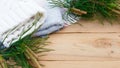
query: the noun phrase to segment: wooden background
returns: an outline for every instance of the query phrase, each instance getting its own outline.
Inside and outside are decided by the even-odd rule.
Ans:
[[[56,51],[52,51],[45,54],[47,55],[43,57],[40,57],[40,63],[44,64],[46,66],[42,68],[120,68],[120,24],[115,23],[115,24],[112,25],[106,22],[105,23],[104,25],[101,24],[96,21],[86,21],[82,20],[78,23],[81,23],[82,25],[81,27],[79,24],[75,24],[61,30],[62,31],[57,32],[54,34],[50,35],[50,39],[49,37],[48,41],[51,42],[47,47],[55,50]]]

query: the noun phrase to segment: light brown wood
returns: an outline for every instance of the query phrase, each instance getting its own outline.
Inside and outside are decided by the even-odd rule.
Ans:
[[[50,41],[51,42],[49,46],[47,47],[53,49],[56,51],[48,52],[46,57],[45,55],[42,59],[45,60],[90,60],[89,58],[96,60],[100,60],[105,59],[103,60],[107,59],[105,60],[110,60],[111,57],[111,60],[116,59],[116,60],[120,59],[120,36],[119,38],[120,33],[114,33],[110,34],[106,33],[107,34],[103,33],[104,34],[100,33],[80,33],[82,34],[78,33],[73,33],[75,34],[55,34],[51,35],[48,41]],[[101,59],[99,58],[103,58]]]
[[[116,22],[113,22],[114,24],[111,25],[110,23],[107,22],[104,22],[104,25],[100,24],[100,22],[96,20],[93,20],[93,21],[84,21],[84,20],[81,20],[78,23],[81,24],[81,25],[78,25],[78,24],[74,24],[68,27],[63,29],[62,31],[58,32],[61,33],[61,32],[93,32],[94,34],[95,32],[120,32],[120,24]],[[83,25],[81,26],[81,25]]]
[[[47,53],[43,53],[47,56],[39,57],[40,63],[44,64],[46,66],[43,68],[120,68],[120,24],[115,23],[115,24],[112,25],[106,22],[104,25],[102,25],[96,21],[79,21],[81,22],[83,26],[81,26],[77,24],[75,24],[63,29],[60,31],[50,35],[50,39],[49,37],[48,41],[51,42],[46,48],[54,49],[55,50]],[[39,54],[37,55],[42,55],[40,54]]]
[[[42,68],[120,68],[120,61],[42,61],[41,63],[45,64],[46,66]]]

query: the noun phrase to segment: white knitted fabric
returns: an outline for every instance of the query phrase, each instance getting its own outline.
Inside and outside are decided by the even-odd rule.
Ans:
[[[21,34],[25,31],[29,29],[31,29],[28,32],[21,36],[23,37],[31,33],[42,24],[43,24],[46,18],[46,13],[44,9],[42,8],[32,0],[27,1],[23,0],[0,0],[0,38],[3,43],[6,46],[4,47],[9,47],[9,45],[13,43],[19,39]],[[34,15],[35,17],[37,13],[38,14],[42,16],[41,17],[37,23],[34,23],[35,25],[33,26],[32,27],[34,20]]]

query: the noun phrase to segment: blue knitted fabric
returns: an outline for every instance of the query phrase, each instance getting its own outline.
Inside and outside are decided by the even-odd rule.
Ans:
[[[36,33],[35,32],[34,36],[41,36],[48,35],[49,34],[57,31],[64,27],[64,24],[62,19],[61,12],[59,10],[61,9],[57,8],[53,8],[49,9],[49,11],[47,15],[47,19],[46,20]]]
[[[38,32],[35,33],[34,36],[42,36],[47,35],[56,31],[60,30],[62,27],[63,29],[64,23],[62,19],[62,15],[60,9],[61,8],[55,7],[54,8],[50,6],[50,4],[46,1],[48,0],[33,0],[37,2],[35,3],[37,3],[47,11],[47,16],[46,20],[43,25],[39,28]]]

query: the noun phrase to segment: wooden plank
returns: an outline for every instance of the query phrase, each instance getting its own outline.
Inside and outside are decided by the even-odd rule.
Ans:
[[[120,61],[42,61],[41,63],[45,65],[46,66],[42,68],[120,68]]]
[[[56,51],[53,51],[46,53],[47,55],[43,57],[40,57],[41,60],[120,60],[120,33],[75,33],[71,34],[55,34],[51,35],[48,41],[52,42],[47,47],[51,49],[53,49]]]
[[[97,20],[91,21],[80,20],[79,23],[83,25],[81,26],[77,24],[72,25],[66,28],[62,29],[59,33],[64,32],[120,32],[119,28],[120,30],[120,24],[113,22],[115,24],[112,24],[112,25],[107,22],[103,22],[106,23],[104,25],[100,24]]]

